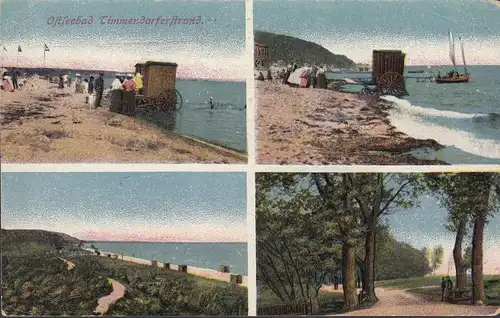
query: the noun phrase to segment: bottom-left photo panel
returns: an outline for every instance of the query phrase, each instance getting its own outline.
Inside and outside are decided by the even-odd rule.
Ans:
[[[40,173],[24,172],[20,173],[2,173],[1,224],[2,316],[82,316],[93,315],[116,316],[207,316],[248,316],[246,173],[198,172],[172,172],[158,173],[126,172]]]

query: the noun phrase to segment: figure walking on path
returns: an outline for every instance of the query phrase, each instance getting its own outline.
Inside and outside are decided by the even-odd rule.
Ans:
[[[104,80],[103,78],[104,74],[102,73],[100,73],[98,78],[95,81],[94,90],[95,88],[96,93],[95,108],[101,107],[101,103],[104,90]]]
[[[15,90],[18,90],[19,89],[18,84],[18,71],[14,68],[12,71],[12,83]]]
[[[442,277],[441,284],[441,301],[443,302],[445,300],[445,296],[446,284],[447,284],[445,279],[446,278]]]

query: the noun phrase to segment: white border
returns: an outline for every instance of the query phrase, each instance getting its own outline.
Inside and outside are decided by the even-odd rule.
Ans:
[[[248,270],[247,272],[248,278],[248,316],[257,316],[256,264],[256,230],[255,207],[255,169],[256,165],[255,160],[256,156],[255,137],[255,118],[254,95],[255,91],[254,72],[254,40],[253,17],[253,0],[245,0],[246,38],[246,45],[248,62],[246,91],[247,93],[247,116],[246,120],[247,126],[247,156],[248,160],[247,165],[247,223],[248,226],[247,231]]]

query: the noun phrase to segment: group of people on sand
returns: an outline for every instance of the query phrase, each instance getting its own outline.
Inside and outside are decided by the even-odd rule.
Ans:
[[[305,64],[304,67],[299,68],[297,63],[289,63],[287,68],[281,70],[277,75],[277,79],[281,80],[282,84],[285,84],[290,86],[306,88],[326,88],[326,82],[325,71],[322,67],[318,67],[314,64]],[[260,72],[256,80],[265,81],[263,80],[273,81],[271,69],[268,69],[266,78],[263,73],[264,72]],[[290,81],[292,73],[293,74],[300,71],[300,74],[295,74],[299,76],[299,80],[294,79]]]
[[[135,113],[136,101],[136,94],[143,95],[143,78],[142,74],[138,73],[134,76],[131,72],[125,76],[117,74],[110,86],[111,103],[110,107],[110,111],[124,114],[131,115]]]
[[[2,83],[1,87],[3,91],[10,92],[14,92],[15,90],[19,90],[19,85],[18,80],[20,76],[20,72],[14,68],[10,71],[11,72],[5,71],[3,72],[2,77]]]

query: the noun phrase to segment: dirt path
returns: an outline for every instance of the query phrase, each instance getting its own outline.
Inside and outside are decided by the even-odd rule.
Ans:
[[[118,281],[111,279],[108,278],[108,281],[112,284],[113,290],[110,294],[102,297],[98,300],[98,305],[95,310],[94,312],[100,314],[104,314],[109,310],[109,306],[117,301],[124,296],[125,290],[126,290],[125,286],[118,282]]]
[[[100,314],[105,314],[109,310],[109,306],[124,296],[126,288],[122,284],[115,280],[108,278],[108,282],[112,283],[113,290],[110,294],[102,297],[98,299],[98,305],[94,311],[95,313]],[[69,261],[62,258],[58,258],[68,265],[68,271],[73,269],[75,266],[75,264]]]
[[[377,288],[376,293],[379,300],[373,307],[366,309],[349,312],[341,315],[348,316],[479,316],[493,315],[500,307],[490,306],[479,306],[459,305],[437,302],[429,302],[420,297],[411,294],[402,290],[393,290]]]
[[[75,264],[69,261],[62,258],[58,258],[67,264],[68,270],[68,271],[72,270],[75,266]]]
[[[1,141],[2,146],[1,157],[3,163],[174,163],[246,163],[246,155],[182,136],[174,132],[159,128],[138,119],[114,113],[104,109],[92,109],[85,101],[85,96],[69,89],[59,90],[54,85],[42,80],[32,80],[37,85],[35,89],[10,92],[0,91],[0,120],[2,127]]]

